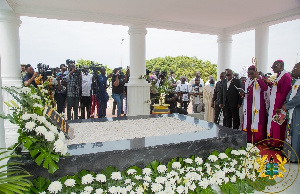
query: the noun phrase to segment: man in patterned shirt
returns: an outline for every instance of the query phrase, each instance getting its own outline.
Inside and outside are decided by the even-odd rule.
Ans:
[[[70,73],[66,76],[67,90],[67,119],[70,120],[71,120],[71,110],[73,106],[74,116],[74,120],[78,119],[78,107],[80,94],[81,78],[81,72],[77,72],[79,71],[75,68],[75,64],[74,63],[70,63],[69,66]]]

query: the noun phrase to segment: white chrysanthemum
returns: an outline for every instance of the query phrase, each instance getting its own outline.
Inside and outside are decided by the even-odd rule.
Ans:
[[[59,139],[61,140],[65,140],[65,135],[61,130],[58,135]]]
[[[136,191],[136,192],[140,194],[144,193],[144,190],[142,186],[141,186],[137,188]]]
[[[151,186],[151,190],[154,192],[158,192],[162,190],[163,188],[163,186],[161,184],[157,183],[153,183]]]
[[[95,192],[97,194],[103,194],[104,190],[100,188],[98,189],[96,189]]]
[[[91,193],[93,191],[93,187],[91,186],[86,186],[84,189],[85,192]]]
[[[122,179],[121,172],[112,172],[111,177],[111,179],[116,180],[121,180]]]
[[[224,153],[220,153],[218,157],[221,159],[224,159],[229,157]]]
[[[221,167],[219,165],[215,165],[214,164],[215,168],[220,169]]]
[[[214,155],[210,155],[208,158],[208,160],[211,160],[209,161],[214,162],[218,160],[218,157]]]
[[[63,150],[65,146],[65,143],[61,140],[59,139],[55,141],[54,145],[54,149],[57,153],[58,152],[64,151]]]
[[[117,193],[117,187],[113,186],[111,187],[109,187],[108,191],[111,193]]]
[[[137,171],[134,169],[129,169],[127,172],[128,175],[131,175],[136,174]]]
[[[143,170],[143,174],[147,175],[151,175],[152,173],[151,169],[149,168],[144,168]]]
[[[47,131],[47,129],[43,126],[37,126],[35,130],[36,131],[38,135],[42,135],[40,134],[45,135]]]
[[[166,180],[166,178],[164,177],[158,176],[157,178],[156,176],[155,182],[157,183],[164,184]]]
[[[126,191],[129,192],[132,190],[132,186],[131,185],[127,185],[126,187]]]
[[[157,167],[157,171],[160,173],[164,173],[167,169],[165,165],[160,165]]]
[[[230,182],[235,183],[236,181],[236,176],[235,175],[230,178]]]
[[[95,192],[97,194],[103,194],[104,192],[104,190],[100,188],[98,189],[96,189]]]
[[[43,106],[37,103],[35,103],[34,102],[33,107],[36,107],[43,108]]]
[[[31,114],[23,114],[22,116],[22,120],[29,120],[31,118]]]
[[[48,190],[50,193],[57,193],[61,191],[62,189],[62,185],[59,181],[55,181],[53,182],[49,185]]]
[[[39,192],[39,194],[46,194],[46,192],[44,190],[43,192]]]
[[[180,194],[184,192],[185,190],[184,186],[181,185],[177,187],[176,191]]]
[[[83,176],[81,181],[83,185],[84,184],[91,184],[93,182],[94,178],[91,174],[86,174],[88,175]]]
[[[63,183],[67,186],[70,187],[74,187],[76,183],[77,182],[73,179],[68,179]]]
[[[30,96],[32,97],[31,98],[35,99],[39,99],[40,101],[41,97],[35,94],[34,94]]]
[[[240,155],[239,151],[235,150],[232,150],[231,153],[233,155]]]
[[[36,120],[37,118],[37,114],[34,113],[30,115],[32,119]]]
[[[50,132],[51,130],[54,134],[58,134],[58,132],[57,127],[51,124],[50,125],[50,126],[45,125],[49,128]]]
[[[244,150],[239,150],[240,155],[247,155],[247,152]]]
[[[102,182],[106,182],[106,176],[102,174],[97,174],[96,177],[96,181]]]
[[[55,136],[53,132],[49,131],[45,133],[45,139],[50,142],[51,142],[55,140]]]
[[[123,182],[126,184],[130,184],[131,183],[131,179],[127,179]]]
[[[181,163],[179,162],[173,162],[172,164],[172,168],[177,169],[181,168]]]
[[[37,116],[36,120],[37,120],[41,123],[43,123],[47,121],[45,117],[43,116]]]
[[[41,92],[47,94],[48,92],[49,91],[45,89],[41,89]]]
[[[45,120],[44,124],[48,129],[52,124],[48,121],[46,121]]]
[[[199,182],[199,186],[204,189],[206,189],[209,185],[209,181],[205,178],[203,178],[202,181]]]
[[[203,159],[198,157],[197,158],[196,156],[195,161],[197,165],[201,165],[203,163]]]
[[[25,128],[31,131],[36,125],[35,122],[29,121],[31,122],[27,122],[25,125]]]
[[[188,164],[192,164],[193,162],[193,160],[189,158],[185,158],[187,159],[184,159],[184,162]]]
[[[151,182],[151,177],[149,176],[144,176],[143,180],[145,180],[147,182]]]
[[[21,90],[21,92],[27,94],[31,92],[31,89],[27,87],[23,87]]]
[[[140,180],[143,178],[139,175],[137,175],[136,174],[135,179]]]

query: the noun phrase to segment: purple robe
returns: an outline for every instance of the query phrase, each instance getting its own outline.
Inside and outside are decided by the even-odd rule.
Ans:
[[[266,109],[266,104],[264,98],[264,92],[267,91],[268,87],[266,83],[260,78],[256,80],[259,85],[261,90],[260,93],[260,99],[259,116],[258,131],[253,133],[253,143],[257,142],[261,140],[265,139],[266,135],[267,118]],[[247,134],[247,142],[252,142],[252,134],[251,130],[252,120],[252,112],[253,112],[252,108],[253,100],[253,90],[254,84],[251,84],[247,89],[247,115],[247,124],[246,128]]]
[[[278,82],[277,85],[277,90],[276,94],[275,103],[274,105],[271,104],[270,106],[274,106],[273,115],[275,114],[276,109],[281,109],[285,101],[288,94],[291,89],[292,79],[289,73],[285,73]],[[276,140],[270,140],[270,145],[276,147],[283,147],[283,145],[285,138],[286,121],[280,125],[277,123],[272,121],[271,123],[270,134],[270,138],[274,138]],[[277,75],[277,76],[278,77],[280,74]]]

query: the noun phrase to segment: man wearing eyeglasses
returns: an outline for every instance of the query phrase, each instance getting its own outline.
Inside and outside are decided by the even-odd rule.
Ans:
[[[236,129],[239,129],[240,123],[239,112],[239,108],[240,108],[242,103],[242,99],[237,88],[242,88],[240,80],[233,78],[233,73],[231,69],[226,69],[225,74],[226,72],[226,78],[224,81],[222,88],[221,96],[223,97],[220,103],[220,108],[223,108],[224,114],[225,123],[225,127]]]
[[[283,123],[281,125],[273,121],[273,119],[274,115],[280,113],[280,110],[286,99],[286,97],[291,89],[292,78],[291,77],[289,73],[285,70],[284,69],[284,63],[282,60],[278,60],[273,63],[272,68],[274,72],[278,74],[277,75],[276,79],[275,79],[271,89],[270,101],[270,105],[268,118],[267,133],[268,137],[273,138],[275,138],[269,141],[271,142],[269,142],[272,147],[281,148],[283,147],[283,142],[285,138],[285,135],[286,121]]]
[[[244,117],[243,122],[242,130],[247,132],[247,142],[251,142],[255,143],[266,138],[266,128],[267,120],[266,105],[264,97],[264,92],[268,90],[268,86],[267,85],[256,70],[254,64],[248,68],[248,77],[245,82],[244,86],[244,90],[246,93],[242,92],[242,96],[244,97],[243,112]]]

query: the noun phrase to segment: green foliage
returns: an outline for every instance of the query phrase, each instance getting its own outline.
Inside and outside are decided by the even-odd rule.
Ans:
[[[20,193],[20,194],[25,192],[28,191],[31,186],[31,182],[27,178],[31,176],[30,174],[20,167],[21,163],[7,163],[9,164],[1,165],[0,168],[0,193],[5,193],[9,194]],[[2,148],[0,148],[0,162],[6,161],[8,159],[12,157],[18,157],[20,156],[14,155],[8,155],[8,151]]]
[[[48,173],[54,173],[58,168],[57,164],[59,160],[60,155],[63,155],[61,150],[56,152],[54,149],[55,142],[59,140],[64,141],[62,138],[65,135],[59,136],[58,134],[57,127],[51,124],[44,115],[44,106],[51,106],[51,101],[49,95],[47,95],[47,90],[38,88],[28,87],[19,88],[13,87],[6,87],[2,89],[7,91],[17,102],[12,100],[5,103],[10,109],[12,113],[5,115],[0,115],[0,118],[9,119],[10,122],[15,124],[19,126],[18,133],[19,133],[18,142],[12,146],[12,149],[18,149],[19,146],[22,145],[29,151],[32,158],[38,165],[44,168],[48,169]],[[53,133],[53,138],[50,140],[46,138],[46,134],[51,134],[49,133]],[[32,127],[30,129],[26,128],[26,124],[30,122]],[[65,150],[66,148],[66,144],[64,144]]]
[[[211,74],[214,78],[217,78],[217,65],[215,64],[211,64],[211,62],[207,61],[203,61],[200,59],[195,58],[197,57],[180,56],[174,57],[168,56],[164,58],[159,57],[149,60],[146,61],[146,68],[151,71],[155,71],[153,70],[158,69],[161,71],[164,71],[168,73],[172,70],[175,74],[176,75],[176,79],[179,80],[180,76],[186,76],[189,80],[194,77],[195,77],[195,72],[200,70],[201,76],[205,83],[208,79]]]

